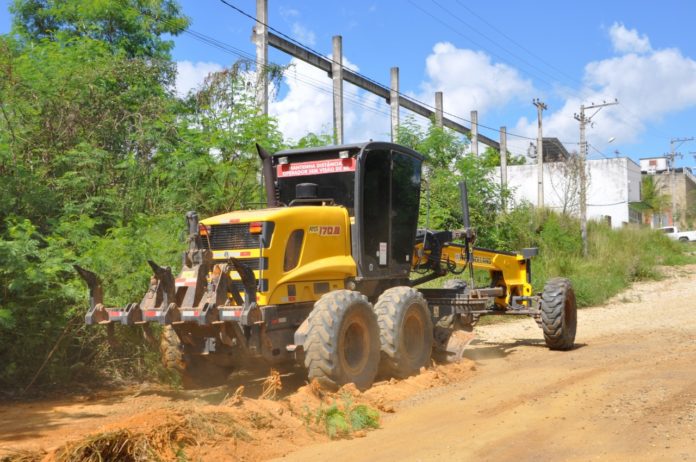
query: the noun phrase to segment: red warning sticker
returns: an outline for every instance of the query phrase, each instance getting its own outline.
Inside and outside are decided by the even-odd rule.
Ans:
[[[353,172],[356,168],[356,158],[347,158],[345,159],[330,159],[326,160],[302,162],[283,164],[277,166],[277,178],[315,175],[346,172]]]

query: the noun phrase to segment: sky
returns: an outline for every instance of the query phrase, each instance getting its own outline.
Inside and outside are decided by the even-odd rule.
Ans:
[[[497,140],[499,127],[507,126],[509,148],[515,155],[524,155],[537,133],[537,111],[531,100],[538,97],[549,107],[543,114],[544,136],[560,138],[570,152],[578,149],[579,123],[573,118],[582,105],[618,100],[619,104],[606,107],[594,115],[587,131],[590,158],[625,156],[635,160],[668,154],[671,139],[696,137],[696,34],[693,30],[696,2],[685,0],[560,2],[552,0],[521,1],[439,0],[355,0],[348,2],[329,0],[269,0],[269,25],[322,54],[330,55],[332,35],[343,36],[344,65],[388,87],[390,67],[400,67],[400,91],[429,105],[434,105],[434,91],[444,91],[444,110],[452,119],[469,126],[470,112],[477,109],[481,133]],[[240,58],[254,58],[255,48],[251,40],[253,21],[218,0],[180,0],[184,13],[192,20],[190,30],[223,43],[222,50],[187,33],[174,38],[173,56],[179,67],[177,90],[182,94],[195,88],[208,73],[230,65]],[[296,140],[308,132],[331,133],[332,110],[331,81],[323,72],[271,48],[269,61],[288,66],[284,80],[269,108],[285,137]],[[389,107],[385,101],[346,83],[344,103],[345,142],[389,139]],[[676,166],[696,167],[696,141],[675,142]],[[0,0],[0,33],[9,31],[8,0]],[[256,0],[225,0],[254,17]],[[410,112],[401,110],[402,120]]]

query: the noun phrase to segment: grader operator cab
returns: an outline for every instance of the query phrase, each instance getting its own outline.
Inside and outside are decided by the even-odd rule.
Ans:
[[[181,371],[186,387],[210,386],[233,367],[246,367],[260,363],[274,365],[297,363],[306,367],[308,377],[332,388],[353,382],[360,390],[370,387],[380,369],[384,375],[407,377],[430,363],[432,354],[443,359],[458,355],[450,340],[455,330],[470,329],[482,314],[531,315],[542,328],[547,345],[553,349],[569,349],[573,347],[576,325],[576,309],[573,289],[567,279],[551,279],[541,295],[532,295],[530,259],[535,253],[533,248],[514,253],[472,247],[476,236],[469,224],[465,184],[461,191],[466,229],[459,231],[417,230],[423,157],[415,151],[392,143],[371,142],[360,144],[283,151],[270,155],[260,148],[268,208],[232,212],[199,221],[194,211],[186,214],[189,242],[179,275],[150,261],[153,273],[148,290],[140,303],[132,303],[123,308],[105,308],[100,279],[92,272],[75,267],[90,288],[90,308],[86,316],[86,324],[106,324],[112,334],[114,324],[142,325],[147,338],[149,322],[163,324],[161,343],[164,364]],[[451,273],[462,274],[468,269],[468,278],[447,281],[444,288],[415,288],[423,283]],[[482,288],[473,287],[473,268],[488,270],[491,284]]]

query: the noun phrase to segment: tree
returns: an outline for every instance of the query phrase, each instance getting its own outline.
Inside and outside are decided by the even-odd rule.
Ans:
[[[0,219],[10,213],[30,217],[42,232],[48,231],[52,221],[64,214],[83,214],[100,217],[106,227],[114,225],[118,216],[134,212],[135,203],[119,200],[133,191],[134,181],[147,171],[147,165],[158,144],[169,136],[174,119],[170,109],[172,101],[161,78],[162,71],[159,63],[112,54],[109,48],[101,42],[86,38],[72,39],[67,44],[46,41],[26,47],[7,36],[0,39],[0,144],[7,147],[6,154],[0,158],[0,170],[7,180],[0,187],[1,195],[9,199],[0,205]]]
[[[180,7],[176,1],[168,0],[15,0],[10,9],[13,14],[13,32],[26,41],[35,42],[46,40],[66,43],[75,38],[89,38],[105,44],[115,53],[121,51],[128,57],[142,57],[168,59],[174,43],[161,37],[166,34],[177,35],[187,28],[189,19],[182,15]]]
[[[274,119],[259,114],[254,99],[254,92],[246,65],[242,64],[209,75],[198,91],[190,95],[182,105],[177,130],[177,138],[174,143],[160,145],[160,149],[153,159],[155,165],[153,169],[155,182],[152,187],[165,210],[183,212],[194,208],[205,214],[213,214],[241,208],[249,204],[263,202],[258,174],[260,167],[256,147],[257,143],[269,151],[275,151],[283,146],[282,136]]]
[[[651,175],[647,175],[642,178],[641,183],[641,199],[653,212],[653,214],[661,215],[671,209],[671,195],[665,194],[661,192],[661,189],[655,180],[655,177]]]
[[[471,223],[478,231],[478,243],[483,246],[496,247],[500,243],[501,229],[499,217],[503,215],[501,207],[501,196],[507,192],[491,179],[492,167],[486,165],[483,158],[464,154],[469,140],[460,137],[452,131],[439,127],[432,123],[426,128],[422,128],[411,119],[401,125],[398,135],[398,142],[414,149],[426,157],[420,215],[420,226],[425,226],[428,219],[427,226],[432,229],[462,229],[463,221],[458,183],[466,179],[468,188]],[[430,201],[425,198],[429,193]]]
[[[108,293],[113,301],[134,300],[138,295],[129,281],[136,275],[146,281],[145,253],[170,266],[178,261],[172,249],[178,245],[170,211],[161,209],[151,214],[157,202],[152,200],[154,159],[163,146],[178,143],[179,106],[170,89],[175,67],[168,55],[171,43],[161,38],[161,33],[175,33],[180,26],[162,25],[139,17],[141,12],[175,19],[179,11],[173,2],[82,1],[55,1],[15,1],[14,34],[0,36],[0,287],[0,389],[8,390],[25,386],[56,341],[62,339],[38,383],[75,379],[69,366],[84,361],[97,361],[105,351],[97,341],[104,334],[79,328],[84,314],[85,298],[84,285],[76,278],[70,264],[80,262],[109,275]]]
[[[572,152],[564,162],[554,162],[545,164],[550,173],[549,178],[551,185],[551,191],[557,198],[560,205],[560,213],[564,215],[579,213],[580,179],[580,173],[584,163],[581,160],[577,152]]]
[[[484,166],[491,167],[501,167],[501,160],[500,151],[492,147],[488,146],[484,151],[482,155],[482,161]],[[507,154],[507,165],[524,165],[526,162],[526,158],[523,156],[516,156],[508,151]]]

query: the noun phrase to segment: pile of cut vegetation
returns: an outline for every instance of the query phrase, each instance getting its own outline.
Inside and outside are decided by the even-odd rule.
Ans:
[[[186,400],[179,399],[159,405],[146,396],[134,396],[134,400],[142,400],[142,412],[112,421],[91,433],[68,441],[55,448],[38,451],[18,451],[0,457],[0,462],[68,462],[216,460],[257,461],[280,457],[304,446],[332,439],[363,437],[370,430],[379,428],[383,413],[393,412],[400,402],[428,389],[458,381],[472,374],[473,363],[465,359],[461,363],[435,366],[405,380],[390,380],[376,383],[371,389],[361,393],[351,383],[334,392],[322,389],[316,381],[303,386],[282,399],[276,399],[276,393],[282,386],[279,375],[273,372],[266,381],[261,399],[246,398],[242,386],[215,404],[197,398]]]

